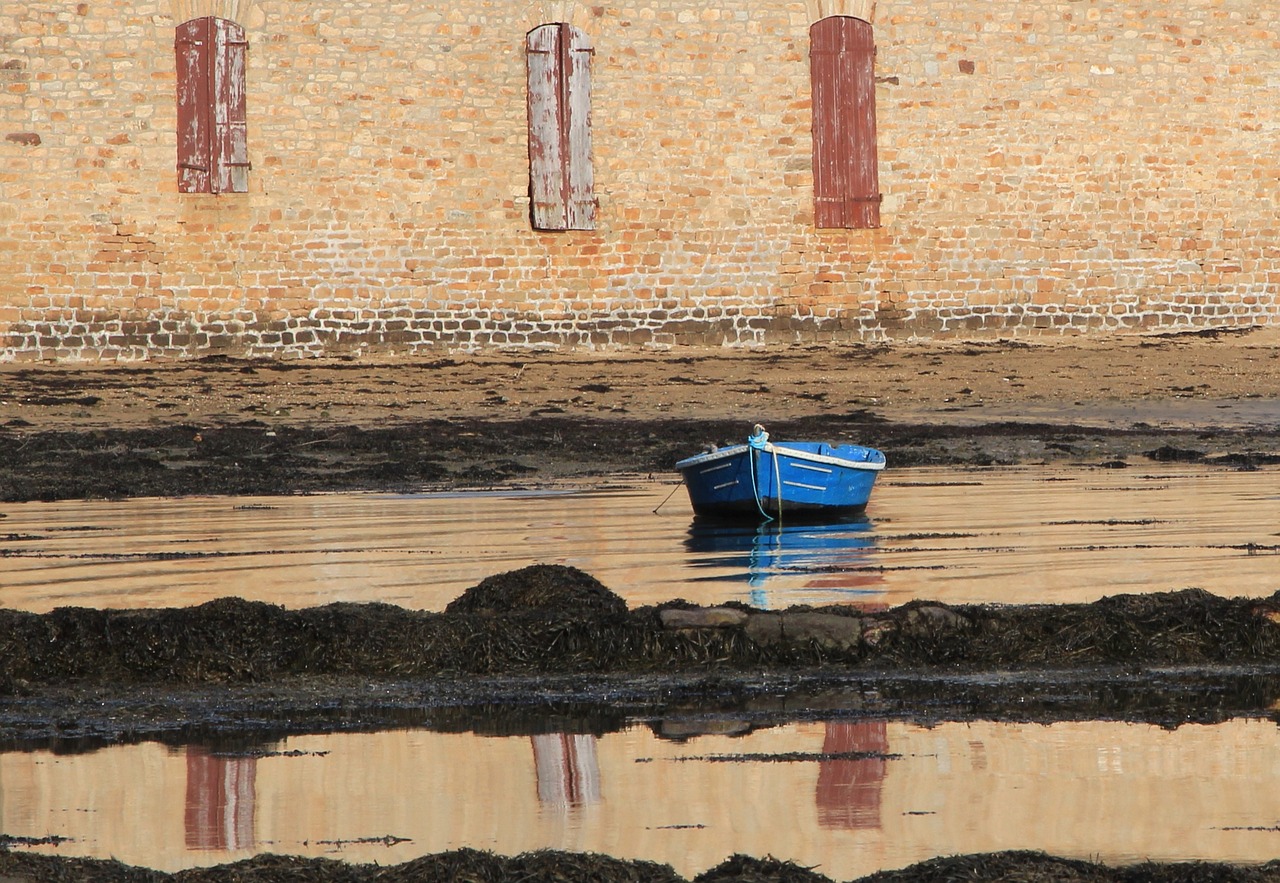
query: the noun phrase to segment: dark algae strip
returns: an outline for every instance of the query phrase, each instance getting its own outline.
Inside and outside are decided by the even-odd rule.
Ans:
[[[678,601],[630,610],[621,599],[588,574],[560,565],[538,565],[488,578],[459,597],[441,613],[408,610],[385,604],[335,604],[299,610],[227,597],[190,608],[111,610],[68,607],[41,614],[0,609],[0,695],[20,695],[39,686],[262,683],[301,675],[419,678],[447,675],[662,673],[693,670],[726,672],[828,666],[844,669],[972,672],[1095,666],[1220,666],[1280,663],[1280,593],[1264,599],[1224,598],[1198,590],[1108,597],[1093,603],[1058,605],[949,605],[915,601],[884,612],[865,613],[848,606],[763,611],[736,604],[707,609]]]
[[[688,881],[668,865],[559,851],[539,851],[508,857],[467,849],[427,856],[397,865],[348,864],[340,861],[264,855],[231,864],[166,873],[123,865],[113,861],[34,855],[6,849],[0,841],[0,874],[7,880],[91,883],[644,883],[835,883],[834,878],[789,862],[735,855]],[[1015,851],[940,858],[860,878],[859,883],[992,883],[1012,880],[1021,883],[1257,883],[1280,880],[1280,861],[1250,867],[1201,862],[1136,864],[1114,867],[1086,861],[1057,858],[1036,852]]]

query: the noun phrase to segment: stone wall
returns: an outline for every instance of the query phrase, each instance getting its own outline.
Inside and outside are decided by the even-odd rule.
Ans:
[[[0,0],[0,359],[130,359],[223,353],[282,357],[342,352],[529,346],[746,345],[948,334],[1029,334],[1269,323],[1280,321],[1280,6],[1248,0],[849,0],[604,3],[468,0],[444,4],[364,0],[21,0]],[[872,17],[877,39],[879,153],[883,227],[874,231],[814,229],[809,124],[808,25],[831,13]],[[569,21],[588,33],[593,44],[593,113],[597,230],[537,233],[529,224],[523,34],[546,21]],[[248,31],[249,194],[178,194],[175,174],[174,26],[210,14],[235,19]]]

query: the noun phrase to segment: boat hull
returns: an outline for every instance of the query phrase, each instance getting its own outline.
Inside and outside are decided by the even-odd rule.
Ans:
[[[680,460],[675,466],[685,483],[695,513],[700,516],[741,519],[828,519],[860,514],[866,509],[876,478],[886,462],[881,451],[857,445],[834,446],[823,443],[791,442],[778,444],[740,445]]]

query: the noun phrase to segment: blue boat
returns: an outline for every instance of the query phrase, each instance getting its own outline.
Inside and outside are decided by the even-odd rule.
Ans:
[[[877,476],[886,464],[882,451],[858,445],[832,445],[820,442],[772,443],[764,429],[757,424],[745,444],[714,450],[678,461],[674,467],[680,472],[697,516],[764,520],[841,518],[864,512]]]

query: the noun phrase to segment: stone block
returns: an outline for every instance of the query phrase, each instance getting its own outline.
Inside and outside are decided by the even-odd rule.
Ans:
[[[862,641],[862,626],[861,617],[813,612],[782,613],[782,635],[788,643],[815,643],[826,649],[844,651],[856,649]]]
[[[902,621],[902,628],[909,633],[935,635],[941,632],[964,630],[972,626],[972,621],[962,614],[948,607],[940,605],[928,605],[912,608],[906,612]]]
[[[744,628],[746,636],[759,645],[766,646],[779,643],[783,638],[782,615],[771,613],[753,614],[748,615]]]
[[[739,627],[745,624],[749,617],[746,612],[732,608],[717,607],[713,608],[679,609],[674,608],[662,610],[659,615],[664,628],[674,630],[684,629],[725,628]]]

